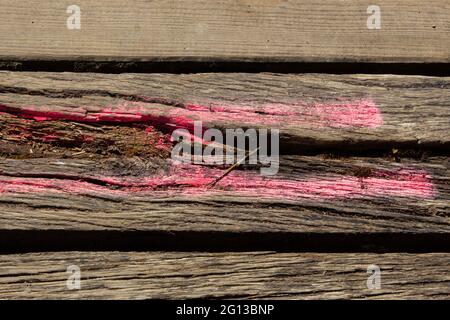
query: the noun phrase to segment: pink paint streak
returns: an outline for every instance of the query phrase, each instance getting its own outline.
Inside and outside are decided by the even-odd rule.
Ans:
[[[188,104],[184,107],[168,107],[155,104],[151,106],[137,102],[127,102],[95,112],[87,112],[91,109],[87,106],[66,111],[53,111],[44,106],[38,107],[19,108],[0,105],[0,112],[5,112],[21,117],[38,121],[59,120],[82,122],[124,123],[140,123],[144,122],[167,129],[173,130],[183,128],[193,132],[193,121],[203,121],[206,127],[216,125],[232,126],[237,123],[250,126],[263,127],[267,126],[284,128],[291,127],[309,127],[350,128],[354,127],[371,128],[379,127],[383,122],[379,109],[371,99],[362,99],[361,100],[311,104],[301,103],[286,104],[282,103],[274,103],[258,105],[213,105],[207,106],[192,104]]]
[[[296,180],[288,179],[263,177],[254,172],[242,171],[234,171],[220,182],[212,189],[207,189],[207,184],[222,174],[223,170],[183,164],[171,166],[167,173],[154,176],[137,178],[97,177],[75,180],[64,179],[0,177],[0,193],[49,193],[90,194],[94,193],[114,195],[130,195],[159,197],[176,196],[197,197],[214,194],[249,197],[257,197],[261,199],[305,199],[322,200],[388,197],[404,197],[426,199],[432,198],[435,194],[431,178],[425,171],[410,169],[402,169],[395,171],[380,171],[373,173],[371,177],[362,178],[346,175],[311,176]]]
[[[196,115],[198,119],[207,123],[211,122],[220,123],[231,123],[235,122],[249,125],[270,126],[276,125],[295,126],[312,126],[338,128],[361,127],[374,128],[379,127],[383,123],[380,111],[373,101],[369,99],[361,99],[363,100],[341,102],[337,103],[320,103],[308,104],[300,103],[288,104],[276,103],[259,105],[256,108],[244,105],[236,106],[231,105],[223,106],[212,106],[208,107],[196,105],[187,105],[186,109],[191,112],[192,118]],[[172,114],[186,116],[190,113],[185,110],[173,109]]]

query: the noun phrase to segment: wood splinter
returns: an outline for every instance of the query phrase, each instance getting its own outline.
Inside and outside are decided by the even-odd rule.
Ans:
[[[244,157],[231,166],[220,176],[207,185],[207,188],[210,189],[214,187],[218,182],[224,178],[232,171],[245,161],[252,155],[256,153],[260,148],[261,147],[256,148],[256,149],[249,153]]]

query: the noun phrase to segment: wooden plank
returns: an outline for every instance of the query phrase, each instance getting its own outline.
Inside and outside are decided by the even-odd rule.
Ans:
[[[102,74],[0,72],[0,114],[3,125],[9,127],[12,120],[8,120],[7,115],[35,120],[59,120],[94,124],[98,122],[116,124],[120,122],[148,124],[167,134],[180,127],[191,129],[194,120],[201,120],[205,128],[212,127],[222,129],[231,127],[280,128],[281,147],[290,153],[321,148],[331,148],[351,151],[376,149],[389,150],[393,148],[436,148],[444,152],[450,144],[450,108],[450,79],[445,77],[398,76],[390,75],[334,75],[312,74],[305,75],[275,74],[197,74],[181,75],[159,74],[122,74],[118,75]],[[29,122],[23,126],[33,126]]]
[[[5,159],[0,161],[0,230],[6,230],[146,231],[233,232],[269,232],[370,234],[383,232],[416,234],[448,233],[450,229],[450,174],[448,157],[432,157],[424,160],[402,159],[400,163],[394,160],[375,158],[348,158],[332,159],[322,156],[284,156],[279,159],[281,165],[277,176],[261,176],[258,168],[238,168],[211,188],[209,184],[224,172],[223,168],[200,165],[172,164],[170,160],[126,158],[88,160],[84,159],[35,159],[21,160]]]
[[[81,30],[70,30],[66,27],[67,7],[75,3],[69,1],[16,0],[3,0],[0,15],[0,57],[4,59],[21,60],[37,59],[94,60],[137,60],[141,61],[182,60],[220,61],[225,60],[262,61],[345,62],[351,61],[382,62],[450,62],[450,6],[447,0],[430,0],[425,3],[412,0],[391,1],[379,0],[375,3],[381,8],[381,29],[369,30],[367,24],[369,2],[362,0],[322,0],[318,1],[296,0],[291,1],[267,0],[230,2],[217,0],[158,1],[130,0],[125,7],[122,0],[78,0],[76,4],[81,8]]]
[[[448,272],[450,257],[449,253],[408,254],[328,253],[324,254],[310,253],[283,253],[265,252],[221,253],[141,252],[62,252],[54,253],[44,253],[2,255],[0,261],[0,298],[5,299],[145,299],[152,298],[175,299],[198,298],[275,299],[448,299],[450,295],[450,276]],[[367,286],[367,267],[374,264],[381,270],[381,288],[369,290]],[[69,290],[66,285],[71,273],[66,272],[70,265],[77,265],[80,269],[81,290]]]

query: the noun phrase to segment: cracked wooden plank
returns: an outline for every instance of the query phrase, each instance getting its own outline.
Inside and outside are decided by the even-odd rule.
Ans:
[[[368,30],[367,23],[369,2],[361,0],[322,0],[313,2],[304,0],[285,1],[281,0],[243,0],[231,2],[215,0],[192,0],[179,2],[160,0],[155,1],[131,0],[124,6],[122,0],[78,0],[76,4],[81,8],[81,30],[69,30],[66,25],[68,7],[73,2],[29,0],[19,1],[3,0],[0,15],[0,58],[15,60],[76,60],[137,61],[276,61],[317,62],[450,62],[449,36],[450,6],[446,0],[431,0],[426,3],[409,0],[396,1],[378,0],[376,4],[381,9],[381,30]]]
[[[185,128],[191,131],[195,120],[202,121],[204,128],[263,128],[280,129],[281,147],[286,153],[301,152],[317,148],[354,151],[399,148],[431,148],[445,152],[450,143],[449,79],[444,77],[399,76],[389,75],[334,75],[312,74],[303,75],[277,74],[198,74],[180,75],[158,74],[123,74],[117,75],[103,74],[43,73],[0,72],[0,115],[3,126],[10,127],[14,118],[22,118],[16,122],[29,121],[22,126],[33,126],[32,120],[39,122],[62,121],[81,130],[80,124],[95,126],[99,123],[113,125],[124,124],[142,127],[140,132],[130,134],[142,134],[143,126],[153,126],[163,133],[170,134],[175,128]],[[89,129],[83,128],[83,133],[64,133],[81,143]],[[50,139],[55,135],[40,133]]]
[[[57,230],[100,231],[104,230],[174,232],[188,231],[197,232],[292,232],[301,234],[314,233],[407,233],[411,234],[446,233],[450,231],[450,182],[448,157],[432,157],[420,160],[400,159],[400,164],[393,159],[369,158],[347,158],[331,159],[325,156],[281,156],[279,172],[274,176],[261,176],[259,170],[250,166],[236,169],[210,189],[209,184],[224,172],[224,168],[206,165],[173,164],[171,160],[156,159],[56,159],[0,160],[0,230]]]
[[[170,299],[204,298],[245,299],[448,299],[450,295],[450,276],[448,272],[450,257],[448,253],[407,254],[333,253],[285,253],[263,252],[222,253],[180,252],[44,252],[0,256],[0,298],[5,299],[147,299],[151,298]],[[71,273],[67,273],[67,267],[77,265],[81,272],[81,290],[68,290],[67,281]],[[369,290],[366,282],[371,273],[366,273],[369,265],[377,265],[381,272],[381,288]]]

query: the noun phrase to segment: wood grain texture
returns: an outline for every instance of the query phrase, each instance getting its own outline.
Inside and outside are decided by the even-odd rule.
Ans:
[[[425,3],[412,0],[391,1],[380,0],[376,3],[381,9],[381,30],[368,30],[366,23],[368,17],[367,8],[373,3],[363,0],[324,0],[316,1],[296,0],[292,1],[274,0],[244,0],[229,2],[220,0],[158,1],[130,0],[125,7],[122,0],[80,0],[75,3],[81,7],[81,30],[67,30],[66,21],[69,16],[66,12],[67,6],[75,4],[71,1],[3,0],[0,15],[0,57],[10,59],[134,60],[184,60],[297,61],[316,62],[345,61],[396,62],[449,62],[450,58],[450,18],[450,6],[446,0],[430,0]]]
[[[450,180],[448,157],[434,157],[424,160],[402,159],[400,164],[393,160],[374,158],[353,158],[331,159],[320,156],[315,157],[285,156],[280,159],[280,170],[275,177],[261,177],[257,169],[235,170],[213,188],[206,185],[222,173],[223,169],[197,165],[187,166],[172,166],[164,160],[118,159],[89,160],[83,159],[58,159],[0,160],[1,191],[0,196],[0,230],[70,230],[87,231],[91,230],[152,231],[236,232],[357,233],[448,233],[450,229]]]
[[[255,74],[198,74],[182,75],[154,74],[150,75],[134,74],[111,75],[99,74],[0,72],[0,111],[18,115],[28,112],[28,117],[33,118],[33,112],[49,113],[53,112],[65,114],[67,119],[80,122],[105,121],[145,122],[145,116],[153,120],[171,131],[170,123],[182,120],[190,125],[195,120],[201,120],[204,126],[222,129],[231,127],[280,128],[281,145],[288,149],[331,147],[349,150],[361,150],[405,146],[409,148],[433,147],[444,150],[450,145],[450,108],[450,79],[445,77],[399,76],[389,75],[334,75],[312,74],[305,75]],[[118,114],[122,115],[122,120],[112,119]],[[4,124],[7,119],[1,114]]]
[[[448,299],[450,295],[450,277],[448,270],[450,255],[445,253],[415,254],[369,254],[329,253],[325,254],[257,252],[228,253],[132,252],[71,252],[45,253],[2,255],[0,261],[0,298],[5,299],[143,299],[156,298],[175,299],[198,298],[253,299]],[[381,290],[368,290],[366,283],[368,277],[367,268],[371,264],[379,265],[381,272]],[[69,265],[79,265],[81,273],[81,290],[68,290],[65,283],[70,275],[66,271]]]

